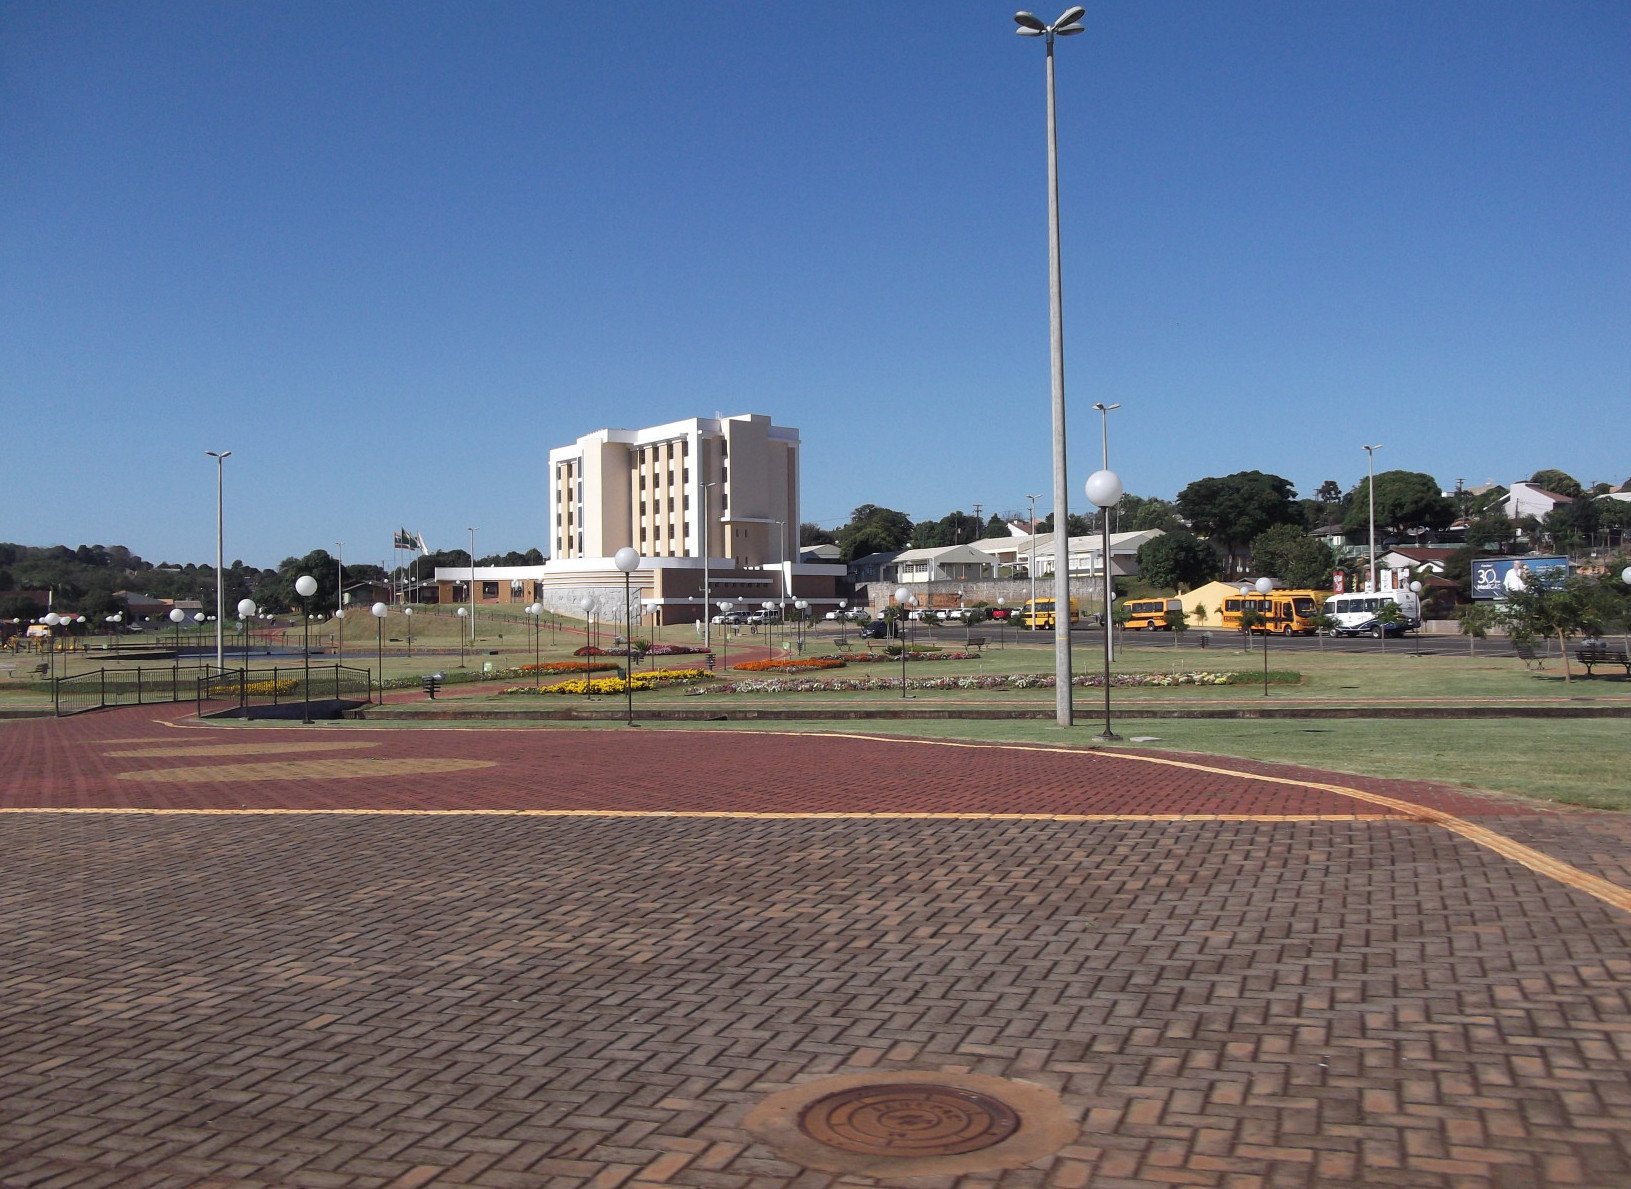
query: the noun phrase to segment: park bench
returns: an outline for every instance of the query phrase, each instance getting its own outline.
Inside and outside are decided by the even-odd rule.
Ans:
[[[441,674],[431,674],[420,677],[422,686],[431,699],[435,699],[437,691],[443,683],[443,678]]]
[[[1582,643],[1576,650],[1576,659],[1586,667],[1588,677],[1592,675],[1593,666],[1617,664],[1625,668],[1626,676],[1631,676],[1631,658],[1625,648],[1611,646],[1600,640],[1593,640]]]
[[[31,672],[36,677],[45,677],[50,673],[51,667],[49,662],[40,662],[33,666]]]
[[[1542,668],[1544,662],[1537,654],[1532,644],[1520,642],[1514,642],[1513,649],[1515,655],[1524,662],[1526,668]]]
[[[988,637],[982,636],[969,636],[966,641],[966,648],[978,653],[985,647],[988,642]]]

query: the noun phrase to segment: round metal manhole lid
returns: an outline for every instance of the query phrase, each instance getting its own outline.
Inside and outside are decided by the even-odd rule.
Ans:
[[[829,1094],[808,1104],[799,1115],[798,1129],[815,1141],[843,1151],[867,1156],[910,1157],[950,1156],[980,1151],[1004,1142],[1018,1130],[1021,1119],[1012,1108],[992,1096],[953,1086],[918,1083],[891,1083],[858,1086]]]

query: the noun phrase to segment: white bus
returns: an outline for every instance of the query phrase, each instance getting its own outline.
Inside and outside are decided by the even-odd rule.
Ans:
[[[1380,639],[1384,633],[1398,636],[1421,627],[1421,608],[1419,598],[1414,592],[1405,589],[1379,592],[1358,592],[1333,595],[1325,601],[1325,613],[1334,621],[1329,631],[1334,636],[1352,636],[1367,635]],[[1400,615],[1394,623],[1385,625],[1377,613],[1388,602],[1397,605]]]

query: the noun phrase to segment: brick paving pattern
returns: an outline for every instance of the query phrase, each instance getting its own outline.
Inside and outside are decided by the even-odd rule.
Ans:
[[[1611,1186],[1631,1183],[1631,915],[1441,828],[1305,782],[1346,785],[1466,816],[1612,881],[1625,877],[1627,829],[1612,815],[1535,811],[1506,799],[1222,761],[1201,770],[1112,755],[719,733],[176,729],[149,709],[0,726],[0,808],[592,810],[580,815],[7,812],[0,815],[0,1183],[8,1186],[816,1186],[841,1180],[791,1164],[741,1128],[746,1112],[775,1091],[831,1073],[960,1070],[1048,1085],[1081,1120],[1078,1139],[1031,1167],[910,1185],[1078,1186],[1247,1185]],[[684,808],[783,814],[890,812],[1329,815],[1328,820],[1146,820],[613,816]],[[207,768],[207,780],[155,775]]]

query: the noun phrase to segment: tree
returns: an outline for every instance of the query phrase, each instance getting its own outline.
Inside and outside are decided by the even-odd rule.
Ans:
[[[1584,633],[1598,634],[1616,610],[1605,585],[1577,574],[1555,579],[1550,570],[1534,574],[1524,588],[1504,591],[1499,614],[1515,639],[1551,638],[1558,641],[1564,660],[1566,682],[1573,680],[1567,645],[1568,637]]]
[[[1187,531],[1167,532],[1145,543],[1138,551],[1137,560],[1141,577],[1156,587],[1173,590],[1197,587],[1217,578],[1222,568],[1220,560],[1214,550]]]
[[[1442,494],[1436,481],[1425,473],[1394,470],[1375,475],[1375,523],[1397,534],[1422,529],[1443,529],[1455,519],[1454,502]],[[1368,529],[1370,520],[1369,477],[1356,488],[1343,523],[1346,530],[1356,532]]]
[[[1256,471],[1247,471],[1223,477],[1204,478],[1190,484],[1177,494],[1177,507],[1194,532],[1210,540],[1224,551],[1228,575],[1236,572],[1237,550],[1277,524],[1293,524],[1301,522],[1292,485],[1283,477]]]
[[[937,521],[922,521],[914,525],[910,539],[913,548],[940,548],[970,542],[980,538],[983,528],[979,521],[970,515],[960,511],[951,513]]]
[[[1316,491],[1315,498],[1320,503],[1331,505],[1340,505],[1344,499],[1344,494],[1338,483],[1333,479],[1326,479]]]
[[[1251,546],[1254,568],[1260,573],[1276,577],[1291,588],[1321,590],[1329,588],[1336,559],[1330,546],[1294,525],[1287,524],[1274,527],[1254,539]]]
[[[1530,477],[1529,482],[1544,490],[1577,499],[1586,493],[1578,480],[1558,469],[1543,469],[1537,471]]]
[[[803,547],[836,544],[837,540],[834,534],[826,530],[814,522],[801,522],[799,526],[799,545]]]
[[[1011,536],[1011,531],[1009,525],[1009,520],[1002,516],[994,513],[987,521],[982,532],[982,537],[989,538],[997,538]]]
[[[1154,497],[1148,498],[1126,495],[1117,506],[1117,514],[1114,522],[1120,531],[1137,531],[1158,530],[1168,533],[1188,530],[1174,502]]]
[[[1076,513],[1067,513],[1067,535],[1071,537],[1087,536],[1093,532],[1094,524],[1087,517]],[[1054,532],[1054,518],[1052,512],[1046,517],[1039,519],[1036,533],[1041,534]]]
[[[1500,622],[1500,615],[1496,607],[1487,601],[1462,605],[1455,613],[1461,633],[1467,636],[1469,644],[1469,655],[1474,655],[1476,641],[1486,638],[1490,630]]]
[[[873,553],[897,551],[905,548],[913,529],[912,521],[903,513],[871,504],[863,504],[853,511],[849,522],[837,529],[836,538],[845,561]]]
[[[1598,530],[1601,518],[1599,501],[1587,498],[1577,498],[1568,503],[1557,505],[1542,518],[1541,525],[1542,531],[1551,538],[1556,548],[1565,551],[1586,547]]]

